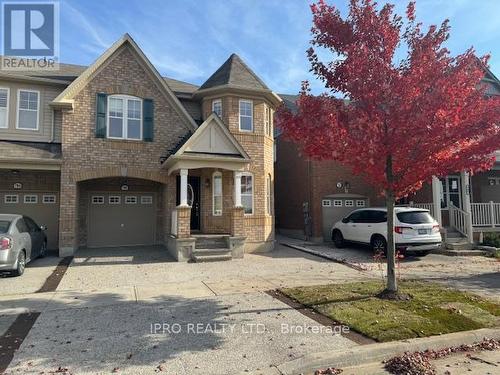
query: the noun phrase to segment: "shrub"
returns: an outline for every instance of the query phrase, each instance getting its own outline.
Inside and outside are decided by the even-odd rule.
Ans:
[[[483,245],[488,246],[497,247],[495,248],[500,248],[500,234],[496,233],[488,233],[484,235],[483,241]]]

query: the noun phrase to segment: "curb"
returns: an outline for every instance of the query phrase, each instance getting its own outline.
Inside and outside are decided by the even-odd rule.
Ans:
[[[443,249],[442,249],[438,250],[436,250],[431,253],[438,254],[448,256],[486,256],[490,254],[491,253],[485,250],[478,250],[474,249],[466,250]]]
[[[304,357],[291,361],[263,370],[259,370],[251,372],[245,372],[245,374],[258,375],[288,375],[311,374],[318,369],[330,367],[341,368],[358,366],[365,364],[383,361],[406,352],[422,351],[428,349],[436,350],[466,344],[472,344],[480,341],[486,338],[500,340],[500,329],[490,329],[486,328],[472,331],[459,332],[436,336],[383,343],[371,344],[360,346],[339,351],[317,353],[305,355]]]

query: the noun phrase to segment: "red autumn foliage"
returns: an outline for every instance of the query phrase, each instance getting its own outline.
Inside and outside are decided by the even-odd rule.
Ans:
[[[282,106],[278,111],[277,126],[283,130],[284,136],[296,142],[307,157],[318,160],[335,160],[362,175],[374,186],[397,197],[405,196],[418,190],[434,175],[439,176],[462,170],[473,172],[488,169],[494,161],[493,152],[500,147],[500,97],[487,97],[482,81],[488,57],[477,58],[472,48],[454,58],[442,44],[449,38],[449,21],[444,21],[440,27],[432,26],[425,32],[415,18],[415,1],[410,1],[405,18],[395,14],[393,5],[387,4],[380,8],[371,0],[351,0],[349,14],[344,20],[338,9],[321,1],[311,5],[313,17],[312,46],[307,52],[314,74],[323,81],[329,93],[318,96],[311,95],[307,81],[297,102],[297,111],[292,112]],[[329,63],[322,62],[317,53],[316,48],[328,49],[335,57]],[[407,49],[407,56],[401,60],[396,60],[396,52],[401,45]],[[388,156],[392,164],[392,178],[387,178]],[[348,100],[335,98],[336,93],[342,93]]]

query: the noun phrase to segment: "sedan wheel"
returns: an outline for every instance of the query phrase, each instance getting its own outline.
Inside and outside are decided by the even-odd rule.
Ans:
[[[14,275],[16,276],[20,276],[24,273],[26,265],[26,257],[24,251],[21,251],[18,256],[17,267],[14,271]]]

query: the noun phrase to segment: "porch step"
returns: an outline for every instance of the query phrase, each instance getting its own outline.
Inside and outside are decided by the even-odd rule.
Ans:
[[[196,235],[195,238],[196,238],[195,247],[197,249],[220,249],[227,248],[227,243],[226,236],[222,235]]]
[[[446,244],[446,248],[452,250],[471,250],[475,247],[473,245],[466,241],[460,240],[462,241],[451,242],[447,241]]]
[[[232,259],[231,253],[229,249],[198,249],[193,252],[192,258],[195,262],[199,263],[204,262],[227,261]]]

